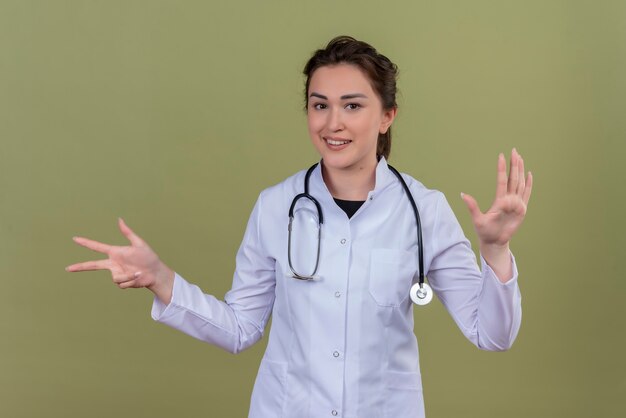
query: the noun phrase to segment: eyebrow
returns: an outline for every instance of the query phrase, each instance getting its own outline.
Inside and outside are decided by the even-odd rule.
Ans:
[[[344,95],[340,97],[341,100],[345,100],[357,98],[363,98],[367,99],[367,97],[365,94],[357,93],[354,93],[350,94]],[[321,94],[314,92],[310,93],[310,97],[316,97],[324,100],[328,100],[329,99],[325,96]]]

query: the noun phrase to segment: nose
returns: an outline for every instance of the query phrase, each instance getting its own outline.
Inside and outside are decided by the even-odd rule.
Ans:
[[[338,132],[344,129],[344,127],[340,108],[336,107],[329,112],[328,125],[329,130],[333,132]]]

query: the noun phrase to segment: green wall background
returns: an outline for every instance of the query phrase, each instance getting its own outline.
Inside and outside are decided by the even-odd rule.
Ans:
[[[150,320],[151,294],[144,290],[121,291],[112,285],[108,272],[68,274],[64,266],[96,256],[70,241],[77,234],[112,243],[124,244],[115,219],[122,215],[175,270],[220,298],[230,287],[234,258],[251,208],[259,192],[317,159],[307,137],[300,72],[310,53],[339,33],[367,40],[399,64],[401,97],[391,161],[398,167],[446,194],[471,240],[476,240],[459,192],[473,193],[485,208],[494,196],[496,155],[517,146],[536,179],[527,220],[512,245],[520,266],[524,319],[516,344],[506,353],[482,353],[467,342],[439,303],[415,312],[428,417],[621,417],[626,406],[625,286],[621,271],[625,241],[624,153],[626,149],[626,3],[622,1],[324,1],[208,2],[204,1],[50,1],[0,0],[0,417],[244,417],[265,341],[236,357]]]

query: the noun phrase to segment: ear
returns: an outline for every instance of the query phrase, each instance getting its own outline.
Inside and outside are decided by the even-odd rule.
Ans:
[[[382,120],[380,125],[379,132],[381,134],[385,134],[388,130],[389,128],[392,124],[397,114],[397,107],[393,107],[393,108],[385,110],[383,110]]]

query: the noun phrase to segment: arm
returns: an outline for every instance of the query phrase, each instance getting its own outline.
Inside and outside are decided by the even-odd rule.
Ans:
[[[519,330],[521,319],[521,297],[517,282],[517,270],[512,255],[508,254],[513,274],[503,284],[481,256],[482,271],[478,268],[475,255],[448,203],[442,195],[438,203],[436,220],[434,226],[432,243],[433,257],[427,274],[430,285],[465,336],[480,349],[492,351],[503,351],[511,347]]]
[[[517,270],[514,259],[509,249],[509,241],[523,221],[532,189],[532,176],[530,172],[525,180],[523,160],[514,148],[511,157],[510,175],[506,176],[506,161],[501,153],[498,159],[498,168],[496,197],[490,209],[485,214],[480,211],[476,202],[470,195],[461,195],[468,207],[480,241],[482,272],[476,268],[473,252],[449,206],[445,201],[440,205],[434,235],[438,238],[428,280],[465,335],[480,348],[490,350],[504,350],[510,348],[518,332],[521,320],[521,297],[517,283]]]
[[[213,296],[203,293],[200,288],[187,282],[179,275],[175,276],[171,302],[167,305],[157,296],[154,301],[152,312],[153,319],[173,327],[196,338],[220,347],[232,353],[237,353],[251,346],[261,338],[271,313],[275,296],[275,275],[274,260],[263,253],[259,232],[259,220],[261,213],[261,199],[259,199],[253,211],[236,258],[236,270],[234,275],[232,289],[225,295],[225,301],[220,301]]]
[[[250,218],[244,239],[237,255],[237,268],[232,289],[226,296],[226,302],[220,301],[214,297],[203,293],[198,287],[187,282],[161,262],[155,252],[120,219],[119,228],[130,241],[130,246],[113,246],[80,237],[73,238],[78,244],[107,255],[107,259],[74,264],[65,269],[72,272],[107,269],[111,271],[113,280],[121,289],[145,287],[151,290],[155,295],[152,312],[153,318],[201,340],[214,344],[228,351],[236,353],[250,346],[260,339],[273,306],[275,277],[273,260],[263,256],[258,233],[258,219],[260,215],[260,198]]]

